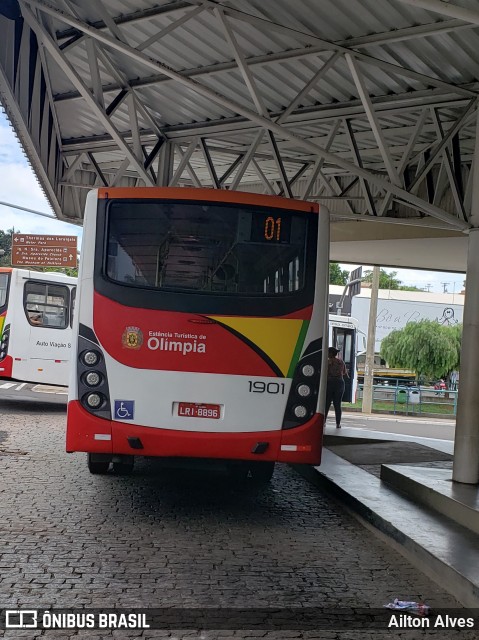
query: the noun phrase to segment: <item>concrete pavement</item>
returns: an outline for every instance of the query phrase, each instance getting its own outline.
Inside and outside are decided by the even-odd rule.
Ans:
[[[422,571],[444,587],[466,607],[479,607],[479,487],[452,483],[452,463],[453,441],[367,429],[363,427],[344,426],[339,430],[332,426],[325,429],[323,460],[319,467],[301,471],[313,481],[338,497],[365,526],[374,531]],[[408,418],[408,422],[419,433],[430,418]],[[355,424],[354,414],[347,414],[343,424]],[[377,418],[375,414],[361,418],[363,423]],[[394,417],[394,423],[400,425],[404,419]]]

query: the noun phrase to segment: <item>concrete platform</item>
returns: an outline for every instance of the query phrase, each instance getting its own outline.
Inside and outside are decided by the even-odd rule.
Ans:
[[[431,508],[467,528],[479,536],[479,491],[477,487],[453,483],[451,471],[447,469],[399,465],[381,465],[381,479],[398,491],[403,493],[416,502],[427,507]],[[479,546],[477,551],[479,555]]]
[[[340,432],[326,429],[322,466],[297,470],[339,498],[358,519],[401,553],[415,566],[451,593],[466,607],[479,608],[479,496],[477,487],[451,484],[452,442],[403,436],[343,428]],[[382,466],[382,462],[399,462]]]

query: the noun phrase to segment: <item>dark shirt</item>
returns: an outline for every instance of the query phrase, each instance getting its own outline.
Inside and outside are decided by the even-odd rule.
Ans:
[[[336,379],[343,379],[344,376],[347,376],[347,372],[345,364],[341,359],[337,357],[328,358],[328,373],[326,377]]]

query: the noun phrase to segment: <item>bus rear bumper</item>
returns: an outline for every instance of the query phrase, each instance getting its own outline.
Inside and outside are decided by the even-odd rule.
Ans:
[[[209,458],[239,460],[258,460],[305,464],[319,464],[321,456],[322,434],[324,420],[322,414],[317,414],[305,424],[295,429],[271,431],[214,433],[210,432],[181,431],[169,429],[146,427],[124,422],[112,421],[95,417],[88,412],[76,400],[69,402],[68,409],[66,451],[71,452],[78,451],[116,455],[135,455],[157,457]]]
[[[13,360],[12,356],[7,355],[0,363],[0,378],[8,378],[12,377],[13,364]]]

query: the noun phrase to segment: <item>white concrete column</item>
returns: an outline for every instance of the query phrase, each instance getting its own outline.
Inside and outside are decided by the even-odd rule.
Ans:
[[[453,472],[453,481],[471,484],[479,483],[479,228],[473,228],[469,234],[465,302],[464,308],[459,387],[455,436]]]
[[[362,411],[364,413],[372,413],[374,389],[374,361],[375,351],[378,295],[380,275],[380,266],[374,266],[373,270],[369,316],[366,354],[364,376]]]
[[[465,302],[464,308],[459,387],[454,451],[453,474],[453,481],[470,484],[479,484],[479,108],[476,117],[476,135],[473,167],[472,165],[473,176],[471,214],[470,222],[472,227],[469,232]]]

